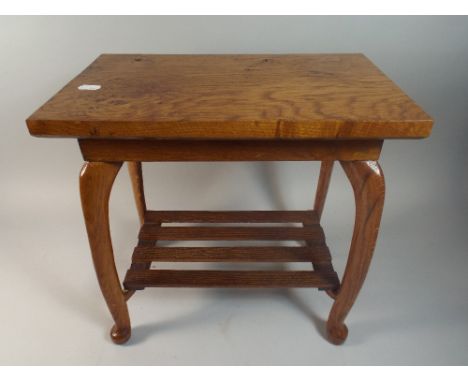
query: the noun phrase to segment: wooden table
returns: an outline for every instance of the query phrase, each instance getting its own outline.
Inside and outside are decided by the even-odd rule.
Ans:
[[[111,339],[116,343],[125,343],[131,336],[131,326],[126,302],[135,291],[149,287],[313,287],[323,289],[334,301],[327,323],[329,341],[339,345],[346,339],[348,330],[344,322],[363,284],[374,251],[384,202],[385,184],[382,170],[378,161],[384,139],[423,138],[429,136],[433,122],[430,117],[362,54],[248,55],[107,55],[102,55],[26,120],[30,133],[35,136],[77,138],[85,162],[80,177],[82,207],[95,268],[101,289],[115,323],[111,331]],[[158,161],[322,161],[313,210],[303,211],[151,211],[146,208],[141,162]],[[356,209],[355,227],[344,274],[340,281],[333,267],[320,222],[334,162],[339,160],[354,190]],[[141,228],[130,266],[122,286],[116,271],[109,227],[108,202],[114,180],[123,162],[128,162]],[[311,262],[313,271],[273,271],[165,270],[151,269],[151,262]],[[157,246],[157,240],[220,240],[301,241],[301,246],[166,247]],[[228,223],[212,227],[200,226],[166,226],[172,223]],[[285,223],[285,227],[249,225],[249,223]]]

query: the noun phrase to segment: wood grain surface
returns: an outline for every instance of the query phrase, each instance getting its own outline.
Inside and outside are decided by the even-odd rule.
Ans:
[[[331,261],[331,256],[328,247],[324,244],[317,244],[313,247],[297,246],[298,247],[275,246],[255,246],[249,247],[245,246],[235,247],[152,247],[152,248],[137,246],[134,251],[132,258],[132,263],[151,262],[241,262],[245,263],[258,262],[312,262],[329,264]]]
[[[430,135],[432,119],[370,61],[363,54],[229,55],[121,55],[105,54],[100,56],[87,68],[33,114],[27,121],[30,133],[37,136],[120,138],[288,139],[295,138],[346,139],[422,138]],[[100,85],[99,90],[79,90],[80,85]]]
[[[320,171],[315,198],[314,205],[314,209],[320,221],[323,211],[327,195],[332,173],[334,164],[334,161],[322,161]]]
[[[175,241],[183,240],[187,241],[196,240],[238,240],[242,241],[247,240],[274,240],[278,241],[289,240],[310,240],[316,242],[324,242],[324,236],[323,229],[318,225],[313,225],[305,227],[278,227],[274,226],[260,227],[214,226],[174,227],[162,227],[158,224],[153,224],[145,223],[142,227],[139,236],[139,240],[152,240]]]
[[[379,158],[383,141],[375,139],[347,140],[315,140],[311,139],[267,140],[252,139],[246,140],[168,139],[104,139],[79,139],[79,144],[84,159],[88,161],[134,161],[138,162],[163,161],[283,161],[334,160],[375,160]]]
[[[144,222],[144,216],[146,212],[146,204],[144,190],[143,177],[142,166],[141,162],[128,162],[128,169],[133,191],[134,197],[139,218],[141,226]]]
[[[252,288],[255,287],[282,288],[303,287],[332,288],[336,287],[336,276],[334,272],[328,273],[309,271],[227,271],[205,270],[190,271],[188,270],[131,270],[130,268],[127,272],[124,282],[124,286],[129,289],[133,289],[145,287],[232,287]]]
[[[318,223],[318,218],[315,210],[308,210],[304,211],[300,210],[279,211],[271,210],[243,211],[236,210],[224,211],[187,211],[177,210],[173,211],[165,210],[158,211],[150,210],[146,212],[144,219],[146,223],[307,223],[311,224]]]

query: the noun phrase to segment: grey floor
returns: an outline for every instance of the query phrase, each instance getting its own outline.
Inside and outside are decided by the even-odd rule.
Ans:
[[[111,321],[94,276],[79,205],[76,168],[64,171],[67,165],[55,164],[52,169],[63,173],[63,178],[52,182],[46,177],[35,179],[36,185],[20,189],[7,207],[0,245],[3,258],[0,270],[3,338],[0,348],[0,364],[207,364],[260,365],[395,364],[466,364],[468,359],[468,326],[466,238],[452,228],[457,224],[444,224],[448,218],[444,206],[433,205],[429,214],[425,202],[418,205],[416,199],[405,201],[413,206],[404,214],[392,205],[399,203],[387,174],[389,189],[380,238],[370,273],[360,296],[348,319],[349,335],[347,342],[339,347],[329,344],[323,337],[324,323],[332,302],[323,292],[309,289],[271,290],[148,289],[135,295],[129,302],[134,334],[125,346],[113,346],[108,336]],[[318,165],[308,163],[264,164],[204,164],[180,166],[172,164],[149,165],[145,167],[149,204],[155,208],[204,208],[221,209],[244,208],[306,208],[312,193]],[[337,270],[343,271],[353,220],[353,198],[342,170],[336,167],[324,218],[324,223]],[[112,230],[119,274],[124,275],[138,228],[127,173],[123,170],[117,179],[111,203]],[[234,189],[226,180],[233,177],[239,181]],[[77,149],[69,144],[70,151],[78,158]],[[183,180],[187,187],[176,187]]]

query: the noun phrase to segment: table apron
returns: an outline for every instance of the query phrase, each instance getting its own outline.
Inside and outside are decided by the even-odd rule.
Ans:
[[[97,161],[101,162],[120,161],[168,162],[179,161],[308,161],[339,160],[346,161],[369,160],[378,160],[384,140],[244,140],[159,140],[89,139],[85,139],[78,139],[83,158],[87,161]]]

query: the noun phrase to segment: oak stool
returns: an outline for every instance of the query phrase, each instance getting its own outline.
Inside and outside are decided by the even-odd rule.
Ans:
[[[131,336],[131,327],[126,301],[138,290],[150,287],[313,287],[324,290],[334,301],[327,322],[328,339],[335,344],[341,344],[349,333],[344,322],[363,284],[375,247],[384,201],[385,187],[383,173],[378,161],[384,139],[411,139],[429,137],[433,123],[430,117],[362,54],[222,55],[139,55],[105,54],[100,56],[75,78],[27,119],[28,130],[33,136],[76,138],[85,161],[80,177],[81,201],[94,265],[102,292],[115,323],[110,333],[114,343],[125,343]],[[313,210],[300,211],[153,211],[146,208],[141,162],[161,162],[166,161],[322,161]],[[345,271],[341,281],[335,272],[320,221],[335,160],[340,162],[354,190],[356,209],[355,225]],[[109,224],[108,204],[113,182],[123,163],[127,161],[141,226],[136,247],[122,287],[115,266]],[[306,271],[163,270],[150,268],[153,262],[310,262],[313,269]],[[292,240],[301,242],[302,246],[270,246],[170,247],[157,246],[160,240],[237,241],[241,240],[272,241]],[[228,225],[202,226],[166,226],[175,223],[224,223]],[[242,225],[236,223],[299,223],[300,226]]]

